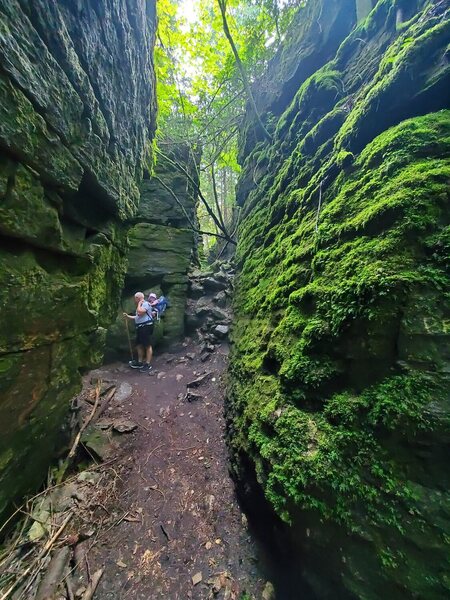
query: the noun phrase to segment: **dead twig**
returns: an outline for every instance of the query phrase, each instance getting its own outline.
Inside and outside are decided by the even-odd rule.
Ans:
[[[156,447],[149,453],[145,462],[144,465],[145,466],[147,465],[150,458],[156,451],[164,446],[165,446],[164,442]]]
[[[103,569],[100,569],[94,573],[93,577],[82,597],[82,600],[92,600],[93,597],[100,580],[103,574]]]
[[[24,507],[30,502],[32,502],[38,498],[45,495],[49,492],[68,483],[77,479],[80,473],[78,473],[62,482],[60,482],[46,488],[46,489],[31,497],[26,501],[12,513],[8,519],[1,525],[0,529],[0,533],[4,530],[11,521],[13,521],[18,514],[23,511]],[[103,468],[116,461],[120,458],[116,456],[108,461],[94,465],[85,470],[87,472],[96,470],[100,468]]]

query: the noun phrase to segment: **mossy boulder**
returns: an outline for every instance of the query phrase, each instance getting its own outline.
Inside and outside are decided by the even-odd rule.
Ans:
[[[450,171],[450,94],[450,72],[446,58],[450,18],[445,9],[426,2],[415,2],[398,15],[396,3],[384,0],[342,41],[333,59],[305,80],[276,124],[272,144],[261,144],[245,158],[241,196],[244,217],[240,229],[228,404],[229,440],[235,477],[245,490],[244,481],[253,481],[279,519],[296,568],[301,570],[317,597],[396,598],[420,597],[438,599],[450,594],[448,540],[450,534],[449,483],[445,454],[450,435],[449,328],[448,212]],[[257,185],[247,186],[249,173],[255,166],[264,165]]]

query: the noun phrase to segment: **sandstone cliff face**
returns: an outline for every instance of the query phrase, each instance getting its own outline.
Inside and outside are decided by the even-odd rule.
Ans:
[[[101,359],[104,330],[115,314],[125,271],[126,229],[124,222],[135,214],[139,200],[139,187],[148,146],[153,134],[155,110],[152,52],[155,22],[154,2],[139,0],[72,1],[34,0],[1,0],[0,5],[0,263],[0,516],[8,508],[10,502],[41,482],[58,443],[71,398],[79,389],[80,371]]]
[[[290,65],[278,89],[265,91],[258,104],[274,137],[271,145],[261,140],[249,114],[242,142],[243,173],[238,193],[244,214],[239,240],[230,393],[228,404],[229,437],[235,474],[240,482],[254,478],[253,495],[259,488],[280,518],[303,573],[319,598],[336,597],[445,598],[450,592],[448,542],[450,531],[449,473],[446,456],[449,439],[449,364],[448,297],[450,141],[450,66],[449,61],[450,11],[448,2],[379,0],[370,15],[347,32],[345,24],[336,30],[333,45],[326,35],[335,22],[354,24],[358,15],[350,2],[335,3],[313,0],[300,13],[304,18],[302,36],[275,59],[265,81],[281,81],[271,70]]]
[[[194,161],[198,160],[188,148],[180,145],[167,151],[166,145],[162,146],[168,154],[169,160],[159,157],[155,169],[155,176],[146,175],[141,185],[141,201],[138,214],[133,220],[133,225],[129,233],[129,259],[122,299],[122,308],[130,313],[135,311],[134,296],[135,291],[143,291],[146,295],[151,291],[168,297],[170,305],[161,321],[155,329],[155,342],[167,344],[179,340],[185,332],[185,313],[188,288],[188,269],[197,262],[198,238],[191,225],[197,223],[197,193],[189,178],[173,165],[172,160],[181,165],[194,181],[198,181],[198,171]],[[130,355],[124,320],[121,309],[114,325],[109,329],[106,358],[122,358]],[[168,191],[160,181],[173,192]]]

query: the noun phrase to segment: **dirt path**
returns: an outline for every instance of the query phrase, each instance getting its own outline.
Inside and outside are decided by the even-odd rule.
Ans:
[[[120,382],[128,382],[132,387],[132,394],[121,404],[112,406],[107,418],[126,417],[140,425],[133,433],[122,435],[120,442],[120,458],[115,468],[118,475],[118,505],[114,506],[119,523],[106,534],[89,555],[90,571],[103,566],[105,571],[95,598],[99,600],[143,599],[150,600],[163,598],[167,600],[225,598],[229,600],[262,597],[265,581],[259,571],[255,545],[248,532],[245,518],[239,508],[227,469],[223,411],[223,375],[227,359],[227,346],[223,343],[204,364],[192,345],[181,346],[170,354],[162,354],[154,360],[154,373],[150,376],[114,364],[101,370]],[[206,372],[211,374],[194,390],[202,397],[191,402],[185,401],[186,385]]]

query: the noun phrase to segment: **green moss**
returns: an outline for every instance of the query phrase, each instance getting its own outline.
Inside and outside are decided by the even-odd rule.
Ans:
[[[374,532],[385,529],[409,540],[415,527],[432,537],[432,525],[426,523],[426,501],[412,486],[408,460],[394,454],[392,448],[415,440],[432,438],[446,427],[440,412],[446,388],[445,369],[449,367],[442,355],[448,320],[445,308],[449,294],[447,205],[450,174],[450,111],[441,111],[402,122],[373,139],[358,156],[336,148],[321,169],[339,166],[333,181],[324,188],[319,212],[317,185],[323,175],[316,173],[306,189],[298,186],[303,156],[290,157],[274,179],[271,190],[255,194],[255,202],[242,227],[238,255],[242,265],[236,291],[236,324],[234,329],[229,410],[233,421],[232,449],[234,456],[250,456],[259,482],[277,513],[288,522],[294,522],[299,510],[375,541],[378,568],[390,573],[407,548],[390,553],[387,541],[378,540]],[[297,208],[293,214],[281,209],[290,203]],[[405,516],[405,507],[415,515],[414,519]],[[280,183],[285,179],[292,179],[287,189]]]

